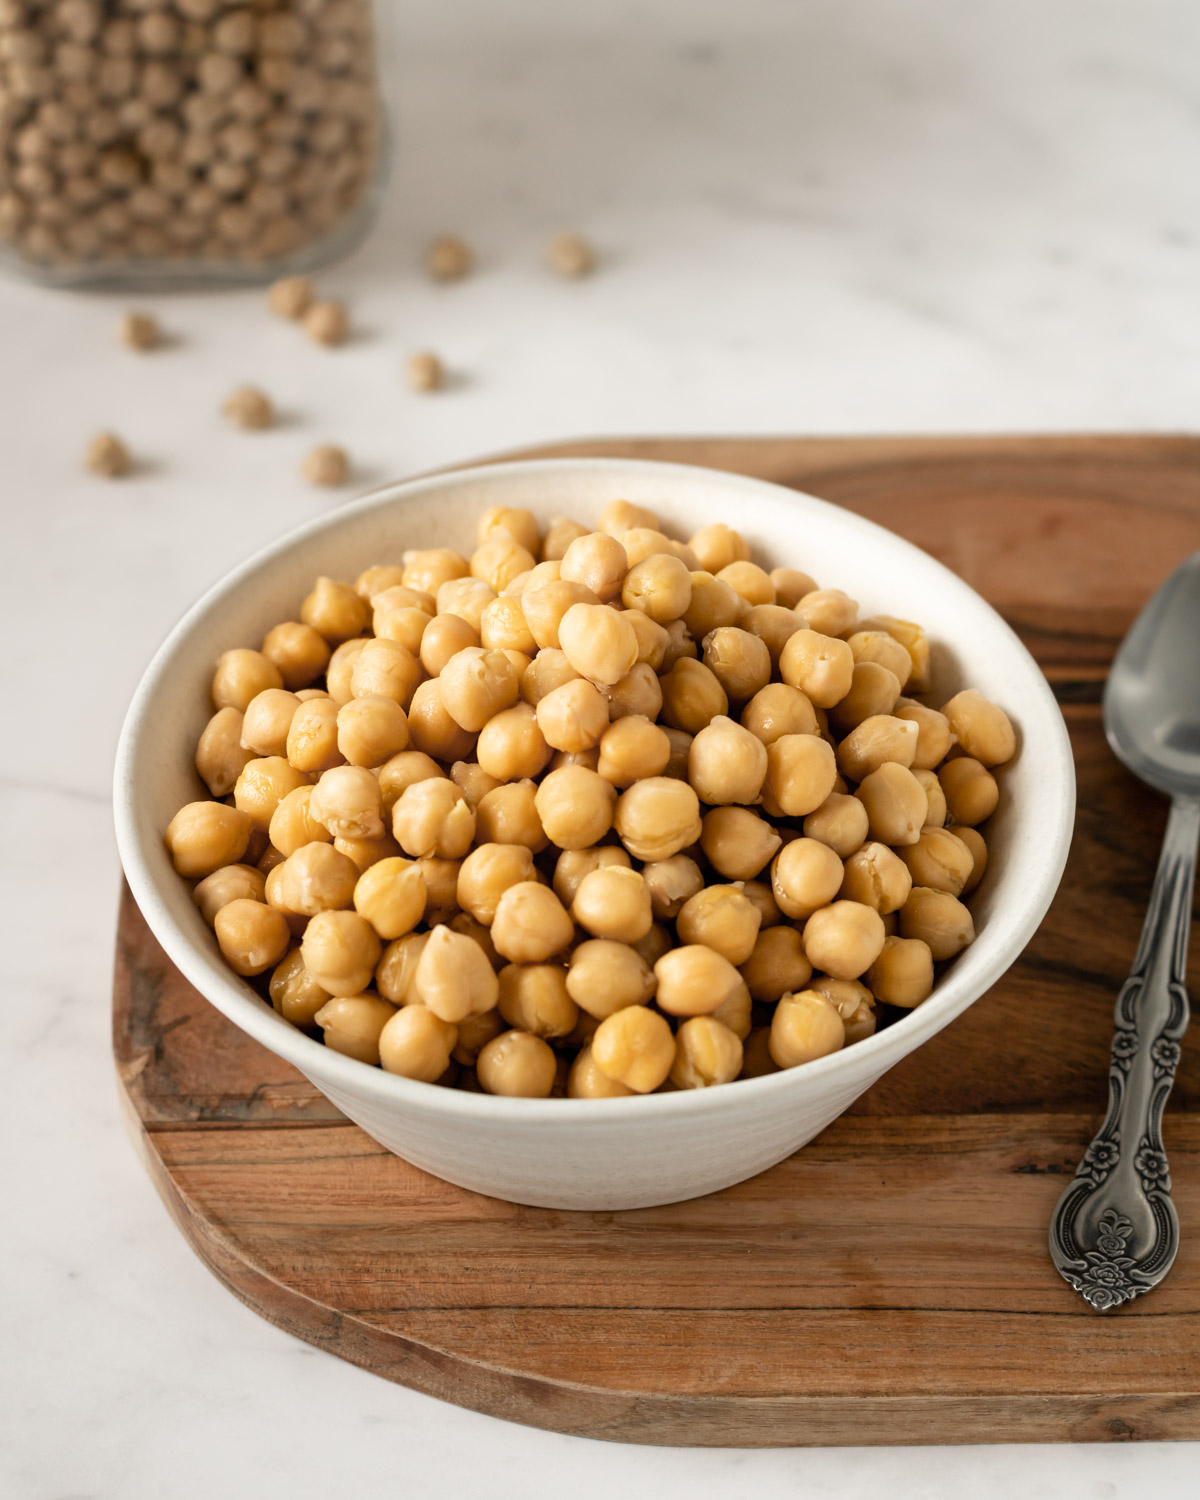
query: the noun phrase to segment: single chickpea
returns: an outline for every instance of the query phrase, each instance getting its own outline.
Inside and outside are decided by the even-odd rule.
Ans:
[[[226,797],[232,791],[243,768],[254,756],[241,745],[243,715],[240,710],[227,706],[218,710],[205,727],[198,742],[195,755],[195,768],[214,798]]]
[[[852,671],[851,686],[844,698],[829,710],[829,718],[840,731],[847,732],[875,716],[889,715],[900,696],[900,683],[893,672],[873,661],[856,661]]]
[[[442,389],[445,383],[445,371],[441,359],[431,351],[420,351],[410,356],[407,363],[407,375],[409,386],[414,390],[424,392],[436,391]]]
[[[524,1031],[512,1030],[502,1033],[486,1044],[477,1056],[476,1069],[480,1085],[487,1093],[509,1097],[545,1098],[550,1096],[556,1080],[557,1060],[551,1047],[541,1038]]]
[[[750,607],[775,604],[775,590],[768,573],[757,565],[747,560],[737,560],[716,571],[716,577],[730,586]]]
[[[346,341],[349,331],[349,321],[346,309],[342,302],[330,299],[314,302],[304,313],[302,320],[304,331],[314,342],[330,347],[340,345]]]
[[[882,714],[868,717],[851,730],[839,744],[836,757],[839,771],[849,779],[860,782],[885,763],[891,762],[906,768],[910,766],[918,738],[917,726],[910,721]]]
[[[592,1040],[592,1057],[598,1069],[607,1077],[640,1094],[651,1092],[667,1080],[675,1059],[675,1040],[668,1022],[660,1015],[642,1006],[630,1006],[622,1009],[602,1020]]]
[[[577,603],[572,605],[562,617],[559,626],[559,643],[571,666],[583,677],[600,685],[615,685],[637,662],[638,644],[632,628],[619,612],[598,604]]]
[[[493,921],[500,898],[510,886],[535,880],[533,859],[529,849],[521,845],[486,843],[479,845],[466,856],[458,872],[457,887],[457,903],[478,921],[489,927]]]
[[[778,605],[797,611],[801,599],[817,590],[816,582],[811,576],[799,570],[786,567],[779,567],[771,570],[769,575],[776,591],[776,601]]]
[[[782,842],[781,837],[771,824],[746,807],[726,806],[713,809],[704,815],[700,843],[705,856],[716,871],[727,879],[749,880],[760,873],[772,859]]]
[[[660,921],[673,921],[688,900],[704,889],[704,876],[694,860],[683,854],[676,854],[665,859],[649,863],[644,867],[642,874],[650,899],[653,916]]]
[[[542,963],[566,949],[574,937],[574,927],[570,916],[552,889],[533,881],[523,881],[507,888],[500,896],[491,927],[492,939],[498,952],[514,963]]]
[[[439,586],[436,595],[436,607],[439,614],[454,613],[465,619],[477,633],[481,633],[483,609],[497,596],[496,592],[486,580],[467,576],[450,580]]]
[[[579,538],[589,534],[588,529],[572,519],[559,516],[550,518],[544,537],[541,552],[544,560],[561,560],[570,544]]]
[[[505,784],[484,796],[476,809],[477,841],[521,845],[536,854],[547,847],[549,838],[543,826],[536,799],[538,789],[532,781]]]
[[[608,503],[601,512],[597,528],[619,538],[627,531],[639,527],[660,529],[659,519],[655,513],[646,508],[623,499],[618,499]]]
[[[947,761],[937,773],[946,800],[948,815],[953,822],[972,827],[986,820],[995,810],[999,800],[999,789],[994,777],[976,758],[965,756]]]
[[[663,696],[662,718],[666,724],[694,735],[710,723],[713,718],[727,714],[729,706],[728,698],[719,680],[709,667],[698,661],[686,657],[680,659],[660,679]]]
[[[869,823],[865,807],[857,798],[844,793],[833,792],[820,806],[805,818],[803,828],[805,836],[828,845],[841,859],[846,859],[862,846],[868,837]]]
[[[691,592],[689,602],[682,618],[689,633],[696,640],[701,640],[716,629],[737,625],[747,608],[746,603],[728,583],[701,569],[691,573]]]
[[[842,862],[829,846],[812,838],[802,837],[783,844],[771,867],[772,893],[781,911],[791,919],[804,919],[833,900],[842,885],[843,873]]]
[[[987,767],[1003,764],[1012,758],[1016,749],[1016,737],[1012,724],[1005,712],[973,688],[958,693],[943,705],[942,712],[964,753]]]
[[[332,834],[311,816],[312,785],[296,787],[281,799],[272,814],[268,827],[268,833],[271,845],[287,857],[306,845],[316,842],[332,842]]]
[[[908,898],[912,885],[912,878],[903,859],[884,844],[869,841],[846,860],[840,893],[842,897],[871,907],[882,915],[898,911]]]
[[[577,675],[540,697],[536,704],[537,724],[548,745],[558,750],[577,752],[597,746],[609,725],[609,705],[603,694],[594,684]],[[536,660],[528,670],[533,670],[537,665]]]
[[[438,1017],[424,1005],[412,1003],[386,1019],[378,1039],[379,1059],[385,1071],[426,1083],[434,1083],[446,1072],[457,1037],[457,1028]]]
[[[732,563],[748,560],[750,555],[749,545],[741,534],[724,523],[713,523],[700,528],[689,540],[689,545],[696,556],[702,569],[714,574]]]
[[[288,950],[291,935],[287,922],[281,913],[259,901],[240,898],[223,905],[214,918],[214,929],[220,950],[227,963],[239,975],[251,977],[262,973],[278,964]]]
[[[911,664],[911,673],[906,686],[914,693],[927,692],[930,685],[930,653],[928,640],[922,627],[912,622],[901,620],[895,617],[880,615],[858,622],[857,629],[861,631],[881,631],[899,642],[909,653]]]
[[[286,759],[277,755],[249,760],[240,774],[234,788],[235,806],[249,815],[252,825],[266,831],[277,806],[288,793],[301,786],[309,785],[307,776],[293,767]]]
[[[829,708],[846,696],[852,686],[854,659],[847,643],[810,628],[797,630],[789,639],[780,654],[779,669],[784,682],[802,691],[814,707]]]
[[[702,801],[711,805],[748,804],[758,801],[768,770],[768,750],[755,735],[724,715],[715,718],[695,735],[689,748],[688,779]]]
[[[336,717],[338,751],[351,766],[373,768],[380,766],[394,755],[407,748],[410,739],[405,712],[394,699],[377,695],[368,695],[355,698],[340,707]]]
[[[802,991],[811,981],[812,967],[805,955],[801,935],[794,926],[780,925],[759,932],[749,957],[739,966],[753,1000],[762,1003],[775,1003],[785,995]]]
[[[684,563],[689,572],[700,570],[700,564],[690,547],[671,538],[656,528],[637,527],[625,532],[620,539],[625,549],[630,569],[650,557],[656,555],[671,556]]]
[[[469,563],[462,555],[448,548],[441,547],[428,549],[410,549],[403,554],[402,560],[404,569],[401,581],[405,586],[436,596],[443,583],[469,576]]]
[[[391,698],[404,709],[409,705],[416,687],[424,675],[416,657],[400,643],[386,639],[368,639],[355,658],[351,673],[351,693],[353,698],[380,696]]]
[[[272,284],[268,290],[267,297],[269,310],[279,317],[294,321],[299,320],[314,300],[315,294],[313,284],[307,277],[297,275],[283,278]]]
[[[558,648],[542,648],[522,674],[521,683],[521,698],[537,707],[541,700],[560,687],[573,680],[582,680],[577,672],[568,663],[564,653]]]
[[[857,618],[858,610],[857,602],[838,589],[817,589],[802,597],[795,606],[798,613],[805,617],[812,629],[830,637],[841,636],[853,626]]]
[[[433,677],[438,676],[450,659],[463,650],[480,646],[480,633],[466,620],[455,614],[439,614],[433,618],[422,634],[420,650],[420,658],[423,668]]]
[[[746,962],[753,950],[761,922],[761,915],[757,907],[734,885],[710,885],[688,899],[679,912],[675,928],[683,944],[702,944],[722,956],[735,966]]]
[[[988,853],[985,841],[975,828],[962,825],[950,826],[949,832],[965,844],[972,856],[973,868],[960,894],[965,895],[970,894],[978,885],[982,879],[987,867]]]
[[[626,850],[618,845],[603,845],[577,850],[564,850],[559,854],[555,864],[552,886],[563,905],[569,909],[572,905],[584,878],[596,870],[620,867],[627,870],[631,869],[631,860]]]
[[[422,640],[433,616],[420,606],[404,602],[400,596],[416,593],[400,586],[383,591],[372,603],[372,630],[376,637],[397,642],[415,656],[419,655]]]
[[[532,658],[538,648],[526,621],[518,598],[503,595],[487,603],[482,612],[480,622],[480,639],[485,649],[516,650]]]
[[[375,995],[356,994],[331,998],[317,1013],[313,1020],[323,1029],[325,1045],[330,1049],[372,1065],[380,1063],[380,1043],[384,1028],[395,1013],[392,1006]]]
[[[407,787],[421,780],[442,778],[445,774],[441,767],[432,757],[422,751],[408,750],[394,755],[374,772],[380,784],[382,811],[389,825],[393,808]],[[456,783],[471,802],[467,790],[456,777]]]
[[[225,652],[219,657],[211,688],[213,701],[217,708],[231,707],[244,714],[251,701],[259,694],[268,689],[280,689],[284,686],[282,676],[277,666],[260,652],[244,648],[238,648]]]
[[[806,956],[814,968],[836,978],[853,979],[865,972],[881,951],[886,934],[882,917],[871,907],[855,901],[840,899],[812,914],[805,924],[803,938]]]
[[[577,765],[550,771],[537,788],[535,795],[536,810],[546,836],[562,849],[583,849],[598,843],[613,824],[616,793],[611,784],[596,772]]]
[[[657,983],[656,1000],[660,1009],[674,1016],[710,1015],[735,996],[743,985],[742,977],[734,965],[720,954],[704,945],[692,944],[678,947],[663,954],[653,966]]]
[[[102,432],[90,440],[85,452],[84,464],[88,471],[101,477],[112,479],[122,477],[131,471],[133,461],[127,446],[118,436],[110,432]]]
[[[547,1039],[563,1038],[571,1033],[578,1021],[579,1009],[568,993],[566,985],[567,969],[557,964],[508,965],[499,971],[500,994],[498,1004],[499,1014],[513,1029]]]
[[[207,924],[212,927],[219,910],[233,900],[241,899],[262,902],[264,897],[265,876],[251,865],[234,863],[222,866],[201,880],[194,888],[191,897]]]
[[[506,1028],[497,1008],[481,1014],[469,1016],[457,1024],[457,1040],[452,1053],[453,1060],[465,1067],[474,1067],[479,1053],[486,1044]]]
[[[499,984],[494,970],[481,947],[469,937],[454,931],[448,926],[440,924],[433,927],[419,955],[408,990],[410,996],[426,1006],[442,1020],[455,1025],[469,1016],[482,1014],[493,1009],[499,997]]]
[[[578,234],[564,231],[553,235],[547,250],[547,264],[555,274],[565,279],[578,279],[590,274],[595,265],[595,251],[588,241]]]
[[[927,812],[923,828],[943,828],[946,822],[948,812],[945,795],[934,771],[913,769],[913,774],[925,793],[927,801]]]
[[[803,734],[814,735],[818,734],[818,721],[811,702],[803,692],[784,683],[770,683],[759,690],[746,705],[741,716],[741,724],[768,746],[786,734]]]
[[[874,839],[894,847],[915,843],[919,837],[928,811],[927,799],[919,782],[910,770],[896,763],[885,763],[864,778],[855,794],[862,802],[868,814],[870,836]]]
[[[867,972],[867,978],[876,997],[886,1003],[911,1009],[923,1002],[932,992],[934,980],[933,958],[929,946],[922,940],[888,936],[880,954]]]
[[[436,611],[435,599],[430,593],[410,587],[404,583],[405,568],[398,564],[374,564],[363,570],[355,581],[354,590],[374,609],[381,603],[397,608],[407,606],[419,608],[432,618]]]
[[[666,732],[644,715],[633,714],[621,717],[605,730],[599,741],[598,773],[615,787],[625,789],[640,780],[661,776],[665,771],[671,755],[671,744]]]
[[[358,657],[367,646],[369,637],[356,637],[342,643],[333,650],[326,673],[326,687],[329,697],[339,705],[350,700],[352,696],[353,669]]]
[[[833,791],[837,773],[834,752],[827,742],[813,735],[783,735],[767,747],[768,766],[763,792],[763,806],[771,816],[804,817],[821,805]]]
[[[654,669],[644,663],[637,663],[616,683],[602,689],[608,705],[610,718],[615,722],[625,717],[638,716],[654,721],[661,711],[663,700],[662,688]]]
[[[743,1064],[739,1079],[748,1079],[766,1076],[779,1070],[769,1052],[770,1028],[765,1025],[753,1029],[743,1045]]]
[[[589,589],[602,604],[622,594],[622,584],[629,567],[625,550],[620,541],[604,532],[592,532],[572,541],[561,558],[560,577],[564,580],[580,584]]]
[[[486,510],[479,520],[476,537],[477,545],[481,545],[497,533],[505,533],[535,558],[541,550],[541,534],[537,519],[530,509],[494,506]]]
[[[381,995],[395,1005],[405,1005],[417,1001],[412,986],[417,964],[429,937],[429,932],[413,932],[389,943],[383,952],[375,972],[376,985]]]
[[[434,240],[429,246],[426,252],[425,262],[428,273],[434,280],[441,282],[454,281],[466,277],[472,269],[473,259],[471,251],[461,239],[448,235],[443,235]]]
[[[656,672],[661,668],[669,639],[668,628],[657,623],[639,609],[625,609],[622,613],[633,630],[638,643],[638,665],[646,665]]]
[[[675,1036],[675,1057],[670,1073],[671,1082],[679,1089],[702,1088],[730,1082],[737,1078],[742,1068],[743,1052],[742,1042],[731,1029],[712,1016],[700,1016],[684,1021]]]
[[[757,880],[742,880],[743,893],[752,903],[760,913],[761,930],[780,924],[783,919],[782,913],[776,902],[769,881]]]
[[[665,777],[649,777],[627,788],[617,801],[613,824],[624,845],[635,858],[645,861],[664,859],[684,849],[699,839],[702,829],[698,797],[689,784]]]
[[[644,613],[651,621],[664,626],[683,617],[690,606],[692,595],[692,574],[684,562],[670,554],[657,552],[643,558],[628,569],[621,586],[621,599],[626,608]]]
[[[498,972],[503,965],[503,959],[496,949],[488,928],[467,913],[459,911],[445,924],[454,932],[467,937],[478,945],[494,970]]]
[[[302,604],[300,613],[302,622],[312,627],[328,642],[338,644],[361,634],[369,621],[369,606],[355,591],[351,585],[322,575],[316,581],[311,591]]]
[[[682,730],[668,727],[663,730],[669,741],[670,755],[663,774],[679,780],[687,780],[687,763],[693,736]]]
[[[535,564],[535,559],[529,551],[518,544],[507,530],[496,530],[472,552],[470,560],[471,576],[482,580],[498,594],[518,575],[529,572]]]
[[[569,911],[573,920],[593,937],[610,939],[632,945],[649,933],[653,919],[650,894],[642,873],[615,863],[599,866],[582,878]]]
[[[730,700],[745,703],[766,686],[770,679],[772,667],[769,649],[759,637],[738,627],[726,626],[713,631],[703,639],[703,661],[717,678]]]
[[[341,910],[351,907],[359,872],[353,861],[326,842],[312,842],[298,849],[278,866],[267,883],[268,901],[286,914],[311,917],[322,911]]]
[[[337,837],[374,839],[382,837],[385,831],[382,816],[382,801],[379,783],[369,770],[360,767],[338,766],[324,773],[313,790],[309,805],[310,815]]]
[[[451,766],[450,778],[459,788],[470,807],[475,810],[485,795],[504,783],[497,778],[487,773],[478,763],[458,761]]]
[[[459,725],[446,709],[443,701],[440,677],[422,681],[414,691],[407,713],[410,737],[414,747],[432,758],[453,763],[470,755],[475,747],[477,736]]]
[[[645,959],[631,946],[608,939],[592,939],[579,944],[571,954],[566,983],[569,996],[584,1012],[601,1021],[625,1007],[645,1005],[654,995],[656,984],[654,972]]]
[[[788,639],[799,630],[805,628],[805,620],[794,611],[775,604],[763,604],[750,607],[741,618],[740,628],[761,640],[766,645],[773,670],[777,669],[780,657]]]
[[[941,962],[954,957],[974,940],[974,928],[970,910],[955,897],[945,892],[915,886],[899,915],[900,936],[909,939],[919,939],[927,944],[935,961]]]
[[[221,412],[235,425],[245,430],[263,430],[271,427],[276,419],[272,401],[262,390],[249,385],[244,385],[235,389],[222,403]]]
[[[673,620],[666,627],[667,639],[662,658],[656,669],[663,673],[667,672],[681,659],[699,659],[699,650],[695,641],[682,620]]]
[[[914,885],[945,892],[956,897],[962,893],[974,869],[974,858],[972,852],[963,841],[944,828],[923,829],[918,842],[901,850],[899,856],[908,868]]]
[[[603,1073],[596,1064],[589,1044],[579,1052],[572,1064],[568,1078],[567,1094],[569,1098],[582,1099],[628,1097],[635,1092]]]
[[[381,860],[400,857],[401,853],[399,846],[389,833],[382,837],[374,839],[365,839],[350,837],[337,837],[333,840],[334,848],[352,861],[360,874]]]
[[[314,1026],[317,1013],[330,998],[329,994],[316,983],[305,968],[299,948],[295,948],[275,967],[269,982],[269,992],[273,1008],[294,1026],[304,1029]]]
[[[654,922],[646,936],[630,946],[652,967],[661,956],[673,947],[673,936],[663,924]]]
[[[945,715],[910,698],[900,697],[892,710],[894,716],[916,723],[918,730],[917,746],[912,763],[913,770],[933,770],[943,761],[955,742],[955,737]]]
[[[355,909],[368,920],[380,937],[386,941],[394,940],[412,931],[424,914],[427,897],[423,874],[416,864],[401,858],[386,858],[373,864],[360,874],[354,886],[352,898]]]
[[[518,702],[520,676],[503,651],[467,648],[459,652],[446,663],[438,680],[442,703],[452,719],[464,729],[478,733],[491,718]]]
[[[518,702],[513,706],[498,713],[485,724],[479,734],[476,753],[480,766],[500,783],[535,777],[546,767],[552,752],[538,724],[535,709],[526,703]]]
[[[299,704],[289,725],[286,747],[286,757],[293,768],[304,773],[319,773],[327,771],[343,763],[344,758],[338,744],[338,703],[331,699],[312,699]]]
[[[770,1056],[777,1066],[785,1069],[795,1067],[841,1050],[845,1043],[845,1027],[837,1008],[821,994],[809,989],[796,994],[783,996],[777,1005],[770,1028],[769,1045]]]
[[[309,686],[317,680],[326,669],[330,656],[330,650],[323,637],[310,626],[298,621],[288,621],[275,626],[265,636],[261,650],[264,656],[273,663],[281,675],[284,687],[294,692]]]
[[[521,596],[522,609],[530,630],[539,649],[562,649],[560,634],[562,622],[568,612],[579,603],[599,608],[599,601],[589,588],[579,583],[562,579],[526,588]]]
[[[849,636],[847,642],[857,664],[870,662],[889,670],[897,679],[902,691],[910,676],[913,664],[908,653],[900,643],[884,632],[875,630],[859,630]]]
[[[457,786],[447,778],[429,778],[410,785],[395,803],[392,815],[392,832],[405,853],[417,858],[433,856],[446,859],[460,859],[470,848],[476,832],[476,815]]]

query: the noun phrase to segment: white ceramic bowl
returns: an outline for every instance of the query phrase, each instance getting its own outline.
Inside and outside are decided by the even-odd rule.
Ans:
[[[160,943],[185,976],[235,1024],[297,1067],[348,1116],[391,1151],[453,1183],[517,1203],[598,1211],[663,1204],[714,1191],[766,1169],[810,1140],[888,1069],[959,1015],[1012,964],[1036,929],[1058,885],[1069,845],[1075,801],[1072,756],[1062,717],[1041,671],[1008,626],[974,591],[930,556],[866,520],[814,498],[761,482],[705,469],[645,462],[575,459],[499,464],[390,486],[305,526],[233,571],[188,611],[153,659],[134,697],[122,733],[115,772],[115,816],[120,854],[135,898]],[[617,496],[651,507],[675,534],[685,536],[707,521],[728,520],[747,537],[758,560],[797,566],[859,599],[864,614],[887,613],[921,621],[934,644],[935,691],[947,695],[968,682],[1005,707],[1019,728],[1020,752],[1002,773],[1003,803],[992,834],[988,871],[972,902],[978,935],[922,1006],[872,1038],[801,1068],[710,1090],[596,1101],[507,1099],[435,1087],[388,1074],[327,1049],[283,1020],[227,968],[163,847],[162,833],[178,806],[205,793],[192,768],[194,744],[210,713],[208,688],[215,659],[225,648],[258,643],[272,624],[292,617],[318,572],[352,579],[369,563],[396,560],[405,548],[446,544],[470,552],[479,513],[494,504],[529,507],[543,522],[556,513],[591,520]]]

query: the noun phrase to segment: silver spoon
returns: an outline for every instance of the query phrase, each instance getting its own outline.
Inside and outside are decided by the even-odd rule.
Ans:
[[[1200,551],[1169,576],[1138,617],[1115,658],[1104,694],[1105,732],[1112,750],[1138,778],[1172,797],[1161,855],[1133,968],[1116,1001],[1107,1116],[1055,1210],[1050,1227],[1050,1253],[1059,1272],[1096,1310],[1109,1310],[1152,1289],[1168,1275],[1178,1250],[1178,1223],[1161,1135],[1162,1113],[1173,1082],[1189,1014],[1185,978],[1200,820]]]

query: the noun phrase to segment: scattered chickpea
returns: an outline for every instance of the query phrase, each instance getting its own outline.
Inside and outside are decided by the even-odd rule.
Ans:
[[[441,236],[432,242],[426,253],[426,267],[432,278],[438,281],[450,281],[462,279],[471,272],[473,259],[470,251],[464,242],[454,236]]]
[[[123,315],[120,325],[120,338],[125,347],[140,352],[154,350],[161,342],[161,329],[156,318],[149,314],[129,312]]]
[[[265,393],[256,387],[245,385],[237,388],[222,403],[222,413],[235,425],[245,430],[262,430],[272,427],[275,419],[273,403]]]
[[[325,487],[338,487],[347,483],[350,467],[348,455],[344,449],[335,444],[321,444],[310,450],[301,465],[303,477],[314,485]]]
[[[595,267],[595,252],[587,240],[577,233],[564,231],[553,235],[547,250],[547,261],[551,270],[557,275],[567,279],[577,279],[588,275]]]
[[[121,477],[129,473],[132,467],[132,459],[128,449],[118,436],[106,431],[94,437],[88,445],[85,455],[85,466],[92,473],[108,479]]]
[[[334,300],[323,300],[312,303],[303,314],[303,326],[305,331],[314,342],[330,347],[343,344],[348,337],[349,327],[348,315],[344,303]]]
[[[271,285],[267,294],[268,307],[272,313],[279,317],[293,321],[300,321],[315,301],[315,289],[310,279],[300,274],[279,279]]]

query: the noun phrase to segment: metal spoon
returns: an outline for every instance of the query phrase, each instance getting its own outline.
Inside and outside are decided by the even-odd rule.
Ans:
[[[1096,1310],[1109,1310],[1152,1289],[1169,1273],[1178,1249],[1178,1220],[1170,1195],[1170,1175],[1161,1137],[1162,1113],[1172,1086],[1189,1014],[1185,978],[1200,819],[1200,551],[1172,573],[1140,614],[1115,658],[1104,694],[1105,731],[1112,750],[1136,776],[1172,798],[1162,851],[1134,966],[1116,1001],[1107,1116],[1055,1210],[1050,1227],[1050,1253],[1059,1272]]]

